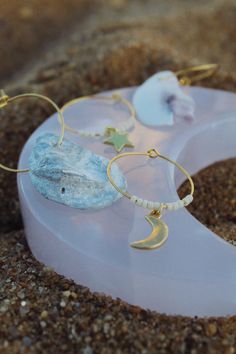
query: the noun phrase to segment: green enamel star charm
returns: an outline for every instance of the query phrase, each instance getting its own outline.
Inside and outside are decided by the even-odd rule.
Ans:
[[[104,141],[105,144],[108,144],[113,145],[116,151],[119,152],[125,147],[134,147],[134,146],[130,140],[129,142],[128,133],[126,132],[120,132],[116,129],[112,127],[107,127],[105,131],[105,136],[107,136],[107,137]]]

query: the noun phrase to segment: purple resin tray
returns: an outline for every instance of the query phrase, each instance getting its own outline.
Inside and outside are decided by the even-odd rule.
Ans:
[[[161,312],[194,316],[227,315],[236,313],[236,248],[223,240],[204,226],[185,209],[165,214],[163,218],[169,227],[169,238],[162,248],[152,251],[142,251],[131,248],[128,243],[146,237],[150,232],[150,226],[143,218],[149,211],[132,205],[125,197],[111,207],[98,211],[82,211],[64,206],[45,199],[34,189],[27,174],[18,174],[18,187],[27,240],[32,251],[37,259],[69,278],[96,291],[120,298],[132,304]],[[222,91],[195,87],[186,89],[196,102],[196,119],[193,124],[181,123],[173,126],[156,128],[144,127],[138,120],[135,127],[129,137],[135,144],[135,150],[143,152],[154,146],[162,153],[178,161],[192,174],[216,161],[234,157],[236,149],[236,94]],[[127,178],[130,192],[146,199],[155,200],[174,201],[178,199],[176,190],[185,178],[172,165],[156,160],[148,160],[144,158],[121,159],[119,163]],[[127,117],[127,112],[102,102],[86,101],[72,106],[66,113],[66,120],[74,127],[85,129],[94,126],[102,130],[106,125],[115,125],[118,121]],[[29,155],[37,136],[44,132],[59,133],[59,125],[54,114],[42,124],[26,142],[19,161],[19,168],[27,167]],[[97,153],[109,158],[115,155],[113,148],[96,140],[81,138],[67,133],[66,136]],[[131,100],[135,88],[118,90],[127,98]]]

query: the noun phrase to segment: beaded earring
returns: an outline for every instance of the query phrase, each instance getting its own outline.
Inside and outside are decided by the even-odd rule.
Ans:
[[[128,108],[129,112],[129,116],[127,120],[119,125],[119,127],[107,126],[102,133],[98,131],[87,131],[80,129],[75,129],[71,128],[68,124],[65,124],[65,130],[70,132],[84,137],[93,138],[103,138],[103,143],[113,145],[116,151],[119,152],[125,147],[134,147],[133,143],[129,140],[128,135],[128,131],[133,129],[135,124],[135,110],[132,104],[118,93],[114,93],[110,96],[97,95],[84,96],[74,99],[68,102],[60,109],[64,112],[67,108],[73,104],[87,100],[91,99],[101,101],[111,101],[115,103],[121,103]]]
[[[167,240],[168,236],[168,227],[161,219],[163,210],[170,211],[174,211],[184,207],[190,204],[193,200],[194,188],[194,184],[192,179],[188,172],[178,163],[174,161],[168,157],[161,154],[155,149],[151,149],[146,152],[129,152],[120,154],[112,158],[109,162],[107,168],[107,172],[108,178],[111,183],[116,190],[131,201],[135,205],[151,210],[151,213],[145,217],[147,221],[151,224],[152,228],[152,232],[148,238],[135,242],[131,243],[131,246],[138,249],[145,249],[149,250],[159,248]],[[112,177],[111,173],[111,169],[114,162],[121,158],[130,156],[145,156],[151,158],[159,158],[167,161],[173,164],[186,176],[189,181],[191,189],[190,193],[181,200],[176,201],[171,203],[163,202],[157,202],[145,200],[129,193],[118,186]]]

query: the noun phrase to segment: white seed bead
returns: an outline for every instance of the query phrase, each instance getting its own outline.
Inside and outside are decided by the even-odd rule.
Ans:
[[[129,126],[128,125],[124,123],[125,124],[120,125],[119,130],[122,131],[126,131],[127,130]]]
[[[144,203],[145,201],[143,199],[139,198],[138,201],[137,205],[141,207],[147,208],[146,207],[145,205],[144,207]]]
[[[191,194],[189,195],[188,195],[184,198],[183,199],[184,205],[186,206],[190,204],[193,200],[193,196]]]
[[[173,202],[173,210],[178,210],[179,209],[179,205],[177,200],[176,202]]]
[[[172,204],[173,208],[173,210],[178,210],[179,209],[178,202],[179,201],[175,202]]]
[[[147,208],[153,210],[154,208],[154,202],[152,201],[148,201]]]
[[[142,207],[147,208],[148,202],[147,200],[143,199],[142,202]]]
[[[137,203],[138,197],[134,195],[132,196],[131,197],[130,201],[135,204]]]
[[[132,195],[131,200],[135,205],[142,206],[142,199],[137,197],[138,196],[133,196]]]
[[[181,200],[179,200],[178,202],[178,206],[179,210],[180,208],[184,207],[184,202]]]
[[[159,209],[161,205],[161,203],[159,202],[154,202],[154,209]]]
[[[167,210],[173,210],[173,203],[166,203]]]
[[[133,121],[127,121],[125,122],[118,127],[119,132],[120,131],[124,131],[125,132],[133,127],[134,124]]]
[[[97,132],[90,132],[83,130],[81,130],[79,131],[81,136],[86,137],[96,137],[97,136]]]

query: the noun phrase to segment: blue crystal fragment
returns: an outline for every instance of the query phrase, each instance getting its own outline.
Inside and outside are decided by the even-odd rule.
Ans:
[[[36,143],[32,150],[29,160],[30,173],[29,173],[32,183],[39,193],[48,199],[71,207],[82,209],[100,209],[109,206],[123,196],[115,190],[108,180],[106,171],[108,159],[93,153],[89,150],[82,147],[75,143],[65,139],[61,145],[57,146],[58,137],[52,133],[47,133],[37,138]],[[115,182],[120,188],[126,190],[126,181],[124,175],[116,164],[113,164],[111,172]]]

